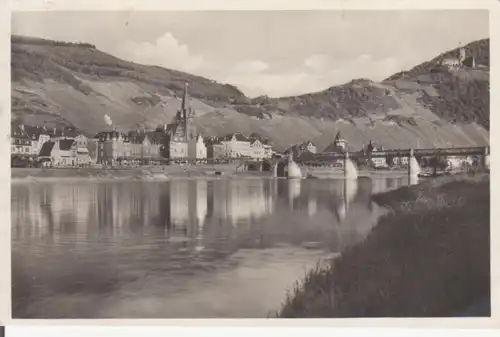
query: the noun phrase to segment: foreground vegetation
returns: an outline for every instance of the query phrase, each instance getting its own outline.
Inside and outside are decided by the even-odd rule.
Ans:
[[[303,281],[288,295],[284,304],[277,316],[285,318],[310,317],[417,317],[490,316],[490,214],[489,175],[469,176],[445,177],[374,196],[376,202],[387,207],[390,211],[379,222],[364,242],[347,250],[337,259],[308,273]]]

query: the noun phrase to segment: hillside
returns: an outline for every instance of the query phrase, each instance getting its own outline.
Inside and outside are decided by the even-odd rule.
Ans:
[[[349,146],[356,149],[371,140],[387,148],[483,145],[489,143],[489,40],[477,41],[467,46],[467,55],[474,55],[481,68],[451,71],[436,68],[437,62],[444,54],[411,70],[394,75],[381,83],[360,79],[319,92],[290,97],[275,98],[261,97],[250,99],[234,86],[185,73],[154,66],[145,66],[122,60],[100,51],[90,44],[77,44],[14,36],[11,43],[12,81],[12,117],[24,120],[27,124],[72,125],[90,132],[105,130],[104,115],[109,115],[118,129],[142,127],[152,128],[171,121],[180,105],[180,95],[185,81],[190,83],[190,104],[196,112],[196,123],[203,134],[209,136],[226,134],[230,132],[256,133],[269,138],[278,151],[300,141],[313,140],[321,150],[331,142],[338,130],[348,140]]]

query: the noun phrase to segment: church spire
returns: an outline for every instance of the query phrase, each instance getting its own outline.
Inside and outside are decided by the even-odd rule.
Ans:
[[[182,115],[182,116],[185,120],[187,116],[187,112],[188,90],[188,83],[186,82],[184,86],[184,90],[181,107]]]

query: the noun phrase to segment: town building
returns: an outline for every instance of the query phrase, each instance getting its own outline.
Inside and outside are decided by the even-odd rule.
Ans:
[[[250,142],[251,152],[250,154],[252,158],[272,158],[273,154],[273,150],[271,144],[270,146],[269,141],[267,138],[263,137],[256,133],[252,133],[249,138]]]
[[[126,134],[115,130],[115,131],[100,132],[96,137],[91,140],[87,140],[88,152],[94,163],[110,166],[136,164],[147,164],[159,161],[162,157],[162,151],[165,140],[165,134],[161,131],[148,131],[144,130],[136,131],[131,131]]]
[[[44,127],[36,126],[30,126],[26,125],[25,127],[24,125],[24,130],[31,139],[31,153],[36,156],[38,155],[41,149],[42,145],[46,142],[50,140],[50,135],[46,128],[43,126]]]
[[[333,142],[327,146],[325,150],[322,152],[329,153],[344,153],[347,149],[347,141],[341,136],[340,132],[337,132]]]
[[[48,141],[43,144],[39,154],[38,159],[42,166],[57,167],[77,167],[88,166],[91,164],[91,160],[85,148],[80,148],[74,139],[56,139]]]
[[[313,154],[317,154],[317,147],[313,142],[308,140],[302,143],[294,145],[286,150],[285,151],[286,154],[292,154],[294,158],[297,158],[301,156],[305,152],[309,152]]]
[[[165,144],[166,154],[167,157],[174,160],[192,160],[205,159],[203,158],[198,158],[198,155],[203,156],[206,151],[202,145],[193,120],[194,118],[194,112],[188,105],[188,85],[186,82],[182,99],[181,107],[177,112],[175,119],[171,124],[165,126],[165,131],[167,135]],[[192,148],[190,151],[190,145]]]
[[[117,165],[120,160],[124,159],[129,159],[131,156],[131,151],[128,140],[126,135],[120,132],[116,131],[105,131],[97,134],[97,163],[103,165],[108,166],[113,166]]]
[[[151,132],[147,132],[145,129],[139,132],[134,131],[130,132],[127,137],[121,141],[128,142],[128,147],[130,151],[128,157],[133,160],[139,160],[144,163],[144,162],[148,162],[158,160],[161,158],[162,139],[159,137],[155,131]]]
[[[189,140],[188,145],[188,157],[190,160],[194,160],[198,162],[202,162],[206,160],[207,158],[207,146],[205,145],[203,137],[199,134],[198,136]]]
[[[17,125],[11,125],[11,155],[25,156],[29,156],[33,155],[33,139],[27,133],[23,124]]]
[[[251,158],[250,139],[240,133],[234,133],[221,138],[220,143],[223,147],[225,149],[225,153],[228,158]]]
[[[207,148],[207,157],[210,159],[226,159],[245,158],[259,160],[266,158],[271,158],[273,153],[272,147],[266,141],[256,137],[247,137],[240,133],[234,133],[221,137],[210,137],[205,140]]]
[[[207,159],[216,160],[220,160],[226,158],[228,158],[226,151],[226,146],[220,143],[221,138],[217,137],[208,137],[204,139],[204,140],[207,150]]]
[[[370,157],[371,165],[375,168],[384,168],[388,167],[386,157]]]
[[[254,159],[261,159],[266,158],[266,152],[264,146],[260,140],[259,139],[255,139],[250,142],[250,157]]]

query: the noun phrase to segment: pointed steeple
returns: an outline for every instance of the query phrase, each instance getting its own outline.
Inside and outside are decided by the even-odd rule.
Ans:
[[[187,108],[188,102],[188,83],[186,82],[184,86],[184,90],[181,107],[182,115],[182,117],[185,119],[187,117],[187,113],[188,107]]]

